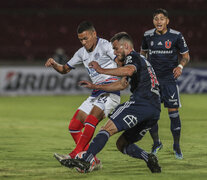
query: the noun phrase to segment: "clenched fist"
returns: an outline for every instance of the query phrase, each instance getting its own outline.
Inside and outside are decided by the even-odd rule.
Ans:
[[[46,61],[45,66],[48,67],[54,67],[52,66],[56,64],[56,63],[54,59],[52,58],[50,58]]]

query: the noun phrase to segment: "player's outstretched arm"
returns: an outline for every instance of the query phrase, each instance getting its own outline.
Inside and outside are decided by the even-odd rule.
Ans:
[[[85,87],[91,89],[103,90],[108,91],[114,91],[123,90],[127,88],[129,84],[127,80],[126,81],[126,77],[122,77],[122,79],[118,81],[112,83],[99,85],[93,84],[91,82],[87,81],[80,81],[79,84],[80,86]]]
[[[62,74],[66,74],[66,73],[70,72],[71,69],[65,64],[65,65],[58,64],[53,58],[50,58],[46,61],[45,66],[48,67],[52,67],[58,72]]]
[[[103,74],[117,76],[123,77],[126,76],[132,76],[133,74],[136,70],[135,66],[131,65],[121,67],[110,69],[105,69],[101,68],[99,64],[95,61],[92,61],[89,65],[89,67],[95,69],[98,73]]]

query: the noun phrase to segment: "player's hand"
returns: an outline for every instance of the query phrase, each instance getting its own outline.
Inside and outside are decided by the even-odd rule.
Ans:
[[[51,67],[56,63],[54,59],[52,58],[50,58],[46,61],[45,66],[47,67]]]
[[[174,77],[176,80],[180,75],[181,77],[182,72],[182,68],[178,66],[179,67],[177,67],[173,69]]]
[[[94,69],[99,73],[100,73],[102,68],[100,66],[96,61],[93,61],[89,63],[89,67]]]
[[[82,81],[81,81],[77,84],[79,84],[79,86],[85,87],[90,89],[94,89],[94,84],[91,83],[91,82],[84,80]]]

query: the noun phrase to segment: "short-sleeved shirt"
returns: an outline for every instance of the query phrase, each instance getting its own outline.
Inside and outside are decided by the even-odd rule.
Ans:
[[[179,32],[175,30],[169,28],[165,34],[160,35],[156,33],[156,29],[155,28],[145,32],[144,34],[142,43],[141,48],[142,51],[147,51],[148,53],[148,59],[151,64],[153,67],[158,78],[158,80],[175,81],[173,74],[173,70],[178,64],[178,53],[183,54],[187,53],[189,50],[185,40],[182,34]]]
[[[93,69],[88,66],[91,61],[97,61],[100,66],[105,69],[110,68],[116,68],[117,66],[116,62],[114,61],[115,57],[112,46],[110,42],[104,39],[100,38],[98,38],[96,47],[95,48],[92,52],[88,52],[85,48],[85,47],[80,48],[74,55],[67,63],[67,64],[70,68],[75,69],[76,66],[80,64],[83,64],[87,70],[88,73],[91,79],[94,84],[99,84],[107,80],[108,79],[113,78],[113,76],[109,75],[100,74]],[[115,79],[117,80],[116,76]],[[113,81],[113,79],[110,80]]]
[[[100,66],[105,69],[112,68],[116,68],[117,66],[116,62],[114,61],[115,57],[111,42],[101,38],[98,38],[96,47],[95,48],[92,52],[88,52],[85,48],[85,47],[80,48],[74,55],[67,63],[67,65],[74,70],[77,65],[82,64],[84,65],[91,79],[94,84],[104,84],[114,82],[120,79],[119,77],[109,75],[101,74],[100,74],[94,70],[95,69],[89,67],[89,63],[92,61],[97,61]],[[92,96],[97,96],[105,92],[105,91],[94,90],[92,93]],[[120,91],[116,91],[115,94],[120,95]]]

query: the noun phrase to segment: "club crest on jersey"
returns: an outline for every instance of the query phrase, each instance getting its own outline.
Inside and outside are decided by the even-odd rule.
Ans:
[[[165,47],[168,49],[172,48],[171,47],[172,42],[168,40],[166,41],[165,42]]]
[[[98,54],[97,52],[94,56],[96,61],[97,59],[98,61],[98,59],[100,56],[99,52]]]

